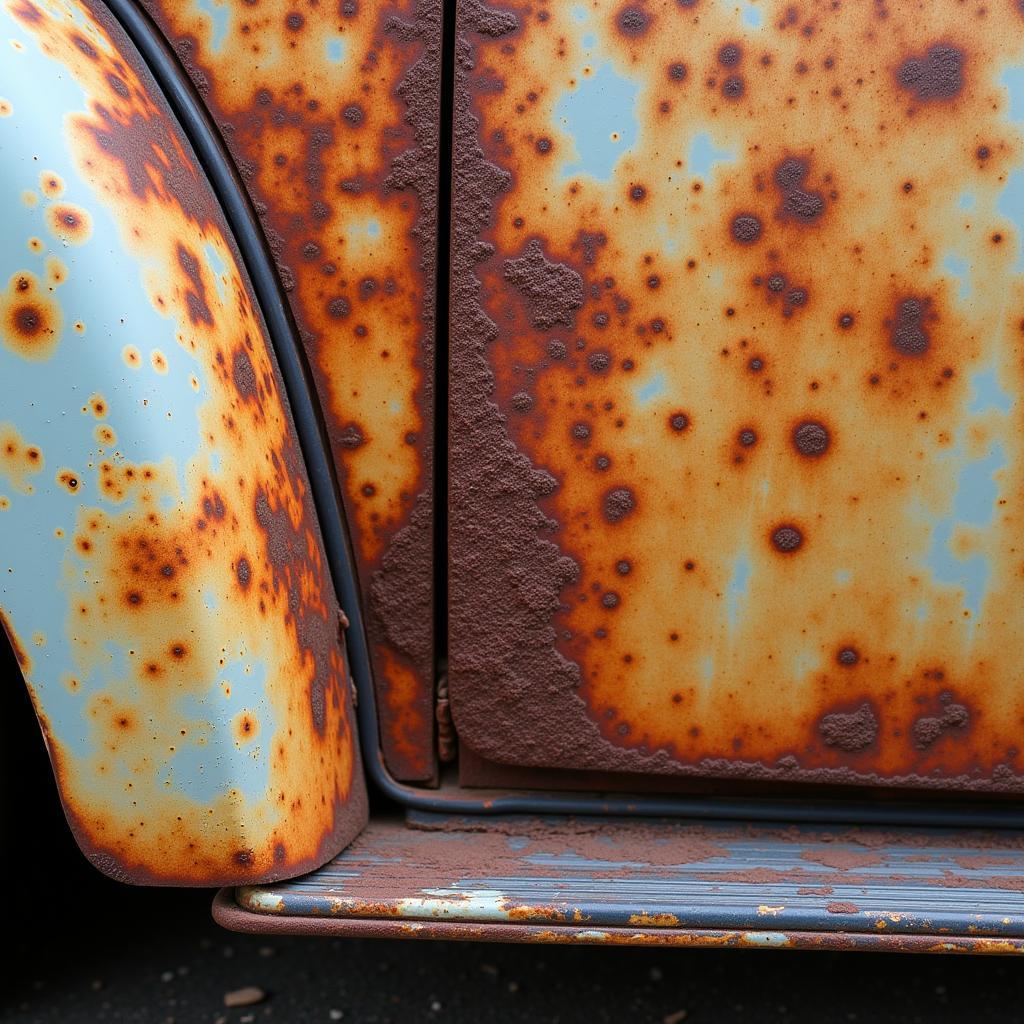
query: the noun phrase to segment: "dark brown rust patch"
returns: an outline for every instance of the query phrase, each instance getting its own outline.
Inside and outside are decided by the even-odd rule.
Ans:
[[[960,93],[964,83],[963,72],[965,56],[962,50],[945,42],[933,45],[923,56],[909,57],[896,71],[896,81],[901,88],[910,92],[921,102],[939,101],[952,99]]]
[[[802,224],[812,224],[820,218],[825,211],[825,200],[820,192],[807,189],[805,184],[810,172],[808,161],[798,157],[787,157],[777,166],[774,173],[774,180],[783,197],[780,213],[784,218],[797,221]]]
[[[583,305],[583,282],[579,274],[565,264],[552,262],[545,256],[539,239],[530,239],[521,257],[506,260],[504,267],[505,278],[519,290],[530,307],[532,324],[539,329],[549,328],[558,323],[571,327],[575,320],[575,313]]]
[[[738,242],[745,245],[756,243],[761,237],[763,226],[760,218],[751,213],[741,213],[734,217],[731,224],[731,235]]]
[[[916,719],[912,728],[912,735],[914,746],[921,750],[929,749],[945,733],[956,730],[965,730],[970,718],[969,710],[965,705],[953,701],[951,694],[946,693],[940,696],[941,710],[938,715],[921,716]]]
[[[894,316],[886,322],[891,346],[905,356],[921,356],[927,352],[931,344],[930,336],[925,326],[927,322],[937,320],[929,299],[911,296],[900,300],[897,304]]]
[[[831,443],[830,433],[824,425],[817,421],[804,420],[793,429],[792,440],[795,447],[800,454],[808,458],[819,458],[827,452]]]
[[[650,17],[640,6],[630,5],[621,9],[616,16],[616,25],[623,34],[630,37],[640,37],[644,35],[650,26]]]
[[[634,511],[636,504],[636,500],[632,490],[627,487],[616,487],[606,493],[602,505],[604,516],[610,523],[617,523],[621,521]]]
[[[803,546],[804,538],[802,531],[793,524],[782,524],[773,529],[771,535],[771,543],[778,552],[785,554],[793,554]]]
[[[818,730],[825,744],[849,753],[856,753],[866,749],[875,743],[879,729],[878,721],[870,704],[865,702],[851,712],[834,712],[823,716],[819,721]]]

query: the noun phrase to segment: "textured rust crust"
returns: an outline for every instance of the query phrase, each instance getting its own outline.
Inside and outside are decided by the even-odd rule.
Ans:
[[[450,456],[451,709],[462,743],[489,761],[517,766],[754,780],[1016,793],[1024,790],[1017,726],[1024,709],[1014,658],[1021,641],[1016,509],[1022,493],[1018,345],[1024,327],[1019,214],[1003,189],[1020,171],[1024,146],[1004,76],[1024,61],[1016,8],[955,11],[935,2],[904,8],[823,2],[765,4],[762,28],[751,30],[727,2],[561,5],[458,3],[454,135]],[[962,475],[1002,451],[996,497],[982,515],[950,509]],[[603,169],[586,165],[590,133],[617,130],[614,96],[627,95],[635,134]],[[607,103],[573,108],[588,78],[602,75]],[[987,590],[971,606],[969,559],[986,564]],[[690,150],[702,135],[722,152],[703,167]],[[951,251],[971,268],[964,286],[945,265]],[[1005,408],[979,400],[987,373]]]
[[[433,778],[433,489],[434,347],[441,23],[441,0],[361,0],[357,3],[297,3],[291,7],[234,0],[220,6],[227,25],[220,30],[196,2],[142,0],[188,71],[233,157],[259,215],[314,375],[338,472],[364,600],[386,763],[396,778],[409,781]]]

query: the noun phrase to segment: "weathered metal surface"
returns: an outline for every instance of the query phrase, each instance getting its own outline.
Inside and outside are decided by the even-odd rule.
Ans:
[[[0,611],[34,700],[70,823],[84,852],[100,870],[127,881],[187,885],[281,878],[319,866],[359,832],[367,814],[339,618],[303,467],[270,343],[235,247],[202,170],[134,49],[101,5],[89,2],[10,0],[0,6],[0,164],[5,214],[0,220]]]
[[[1024,836],[1020,833],[766,827],[657,821],[642,823],[610,819],[500,818],[486,821],[417,814],[411,828],[394,822],[375,821],[350,849],[312,876],[270,887],[244,887],[235,893],[237,907],[255,917],[299,922],[292,930],[330,930],[334,922],[361,920],[371,934],[395,931],[414,935],[442,922],[465,928],[465,937],[541,941],[743,945],[753,948],[883,948],[1020,952],[1024,947]],[[262,929],[251,917],[246,927]]]
[[[235,160],[261,218],[315,377],[337,466],[365,604],[381,720],[381,740],[389,769],[401,780],[423,780],[433,776],[432,517],[434,313],[439,115],[441,0],[367,0],[327,3],[304,0],[290,5],[244,0],[144,0],[144,4],[187,68]]]
[[[1024,336],[1024,10],[1013,0],[986,5],[799,2],[484,3],[461,0],[456,74],[452,372],[451,702],[461,741],[492,760],[524,765],[982,790],[1024,790],[1020,737],[1024,698],[1017,664],[1024,639],[1020,546],[1024,464],[1020,351]]]

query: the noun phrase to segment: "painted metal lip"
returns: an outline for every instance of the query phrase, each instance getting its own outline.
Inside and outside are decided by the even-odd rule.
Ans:
[[[998,952],[1020,949],[1024,934],[1024,831],[1011,834],[931,830],[838,829],[816,826],[783,829],[676,821],[507,817],[480,821],[416,814],[406,823],[378,820],[343,854],[311,876],[269,887],[236,889],[232,901],[250,929],[330,930],[320,922],[341,922],[376,935],[400,922],[408,935],[446,923],[469,939],[485,934],[520,941],[515,926],[530,926],[525,936],[543,942],[549,928],[563,929],[568,941],[634,941],[703,943],[700,937],[744,936],[740,943],[770,948],[816,946],[825,934],[860,947],[875,945],[894,949],[967,947],[979,952],[987,941]]]

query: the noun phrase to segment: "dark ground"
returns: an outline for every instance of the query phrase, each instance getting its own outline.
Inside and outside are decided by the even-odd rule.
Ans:
[[[0,972],[0,1022],[223,1024],[438,1021],[454,1024],[588,1022],[651,1022],[655,1024],[803,1024],[953,1022],[1024,1022],[1024,966],[1008,959],[733,951],[669,951],[237,936],[219,929],[209,917],[211,893],[128,889],[99,876],[79,855],[63,823],[42,745],[21,685],[0,652],[0,826],[3,830],[6,934],[12,950]],[[257,986],[266,996],[254,1006],[225,1009],[224,994],[247,986]]]

